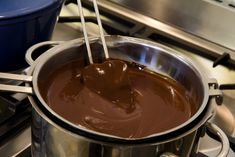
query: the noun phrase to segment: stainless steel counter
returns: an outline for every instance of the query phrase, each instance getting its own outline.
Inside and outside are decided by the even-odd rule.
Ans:
[[[30,153],[31,139],[31,129],[30,127],[23,130],[11,140],[0,147],[0,156],[3,157],[31,157]]]
[[[234,30],[235,22],[234,18],[235,16],[235,8],[229,5],[229,3],[221,3],[211,0],[176,0],[178,1],[170,0],[110,0],[108,1],[114,2],[136,12],[147,16],[187,32],[206,39],[213,42],[231,49],[235,50],[235,28]]]

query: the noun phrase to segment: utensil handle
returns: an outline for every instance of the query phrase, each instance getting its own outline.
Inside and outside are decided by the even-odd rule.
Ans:
[[[26,62],[30,65],[32,65],[34,61],[34,59],[32,59],[32,55],[37,49],[47,46],[55,46],[60,44],[64,42],[62,41],[46,41],[44,42],[43,42],[36,44],[32,46],[27,50],[25,58]]]
[[[102,40],[102,45],[104,50],[105,58],[108,59],[109,57],[109,55],[105,39],[104,34],[102,23],[101,21],[98,7],[97,2],[96,0],[93,0],[93,5],[94,7],[97,20],[100,34],[101,42]]]
[[[33,94],[33,90],[32,87],[25,87],[21,86],[13,85],[0,84],[0,91],[14,92],[21,93]],[[0,71],[0,79],[15,80],[26,82],[32,82],[32,76],[22,75],[17,74],[1,73]]]
[[[15,80],[27,82],[31,82],[32,80],[32,76],[23,75],[17,74],[4,73],[0,72],[0,79],[2,79]]]
[[[82,29],[85,41],[85,44],[87,49],[88,57],[90,64],[93,64],[93,60],[92,56],[91,49],[88,37],[88,33],[87,32],[85,20],[83,12],[83,8],[82,5],[81,0],[77,0],[78,8],[79,13],[81,20]]]
[[[33,89],[30,87],[17,86],[13,85],[8,85],[0,84],[0,91],[13,92],[22,93],[29,94],[33,94]]]

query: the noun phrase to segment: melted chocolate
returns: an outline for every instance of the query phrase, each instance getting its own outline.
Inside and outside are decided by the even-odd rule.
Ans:
[[[156,133],[162,132],[175,127],[186,121],[193,115],[195,111],[193,102],[187,94],[186,90],[174,80],[162,75],[145,71],[139,65],[126,62],[126,64],[120,61],[111,60],[99,65],[96,64],[88,66],[82,69],[77,66],[80,62],[76,61],[67,64],[56,70],[41,88],[41,92],[44,98],[50,107],[61,116],[74,123],[93,130],[104,133],[117,136],[129,138],[138,138],[147,136]]]

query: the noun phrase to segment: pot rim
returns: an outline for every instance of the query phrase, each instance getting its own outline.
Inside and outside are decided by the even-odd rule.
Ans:
[[[56,54],[61,52],[75,45],[82,45],[84,42],[83,38],[80,38],[63,43],[52,48],[48,50],[40,56],[38,58],[33,64],[27,74],[33,76],[33,88],[37,98],[40,102],[40,105],[36,103],[33,97],[29,95],[30,101],[35,102],[31,104],[35,110],[39,113],[39,115],[48,120],[52,124],[58,127],[62,127],[67,131],[69,130],[65,129],[69,127],[71,132],[97,141],[98,140],[106,142],[116,143],[131,144],[139,144],[153,142],[155,138],[164,137],[165,139],[172,136],[176,133],[193,123],[197,123],[198,117],[203,116],[202,113],[205,112],[209,99],[209,90],[208,81],[202,72],[198,70],[189,60],[184,58],[180,53],[175,50],[163,45],[158,43],[136,38],[131,37],[119,36],[106,36],[109,40],[106,42],[113,41],[117,41],[121,42],[125,41],[137,44],[146,45],[149,47],[153,47],[158,49],[170,55],[179,59],[192,69],[201,79],[204,91],[204,97],[201,105],[195,114],[188,120],[180,125],[168,130],[141,138],[125,138],[107,134],[98,132],[91,130],[85,128],[74,124],[70,122],[61,116],[51,109],[43,99],[40,94],[37,84],[37,79],[40,71],[44,64],[52,57]],[[92,42],[99,41],[99,37],[91,37],[89,40]]]

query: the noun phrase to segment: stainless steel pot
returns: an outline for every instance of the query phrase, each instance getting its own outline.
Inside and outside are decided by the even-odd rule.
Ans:
[[[146,70],[155,71],[162,74],[170,76],[184,86],[189,94],[196,103],[197,112],[186,122],[176,127],[164,132],[154,134],[145,138],[133,139],[122,138],[93,131],[87,129],[73,124],[54,112],[46,103],[41,96],[39,85],[49,77],[51,72],[62,64],[70,62],[76,59],[80,59],[82,64],[88,62],[86,52],[84,45],[83,39],[78,39],[67,42],[46,42],[35,45],[29,49],[26,55],[26,60],[31,66],[26,76],[23,76],[1,73],[0,78],[21,80],[27,82],[25,87],[6,85],[0,85],[0,90],[9,91],[21,92],[30,94],[29,99],[34,109],[33,113],[32,134],[32,155],[35,157],[45,157],[52,156],[61,157],[66,156],[73,157],[77,156],[88,157],[94,156],[99,157],[132,157],[136,156],[140,157],[145,156],[149,157],[178,155],[179,156],[189,156],[197,153],[197,147],[199,139],[203,135],[205,128],[211,129],[220,137],[223,145],[222,150],[219,156],[226,156],[228,152],[229,148],[228,140],[223,132],[216,126],[207,122],[213,114],[215,101],[221,94],[216,85],[215,81],[211,79],[207,79],[193,64],[181,56],[174,50],[159,44],[144,40],[135,38],[118,36],[106,36],[106,40],[111,58],[116,58],[129,61],[133,61],[146,66]],[[93,50],[93,57],[94,61],[102,60],[104,54],[100,52],[102,48],[99,38],[90,38],[91,46]],[[31,58],[33,51],[45,45],[57,45],[40,55],[35,61]]]

